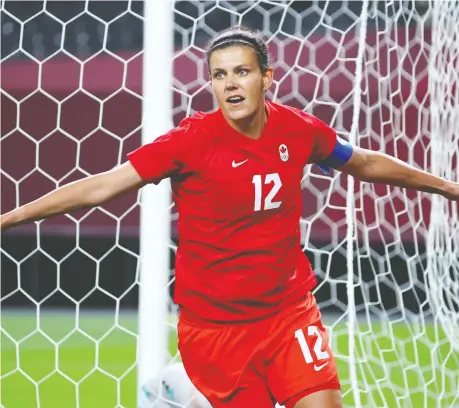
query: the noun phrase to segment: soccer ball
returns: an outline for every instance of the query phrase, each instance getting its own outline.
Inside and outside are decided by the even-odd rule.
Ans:
[[[157,378],[153,378],[143,385],[139,397],[138,408],[211,408],[211,406],[205,398],[196,388],[192,383],[185,371],[182,363],[175,363],[167,366],[165,370]]]

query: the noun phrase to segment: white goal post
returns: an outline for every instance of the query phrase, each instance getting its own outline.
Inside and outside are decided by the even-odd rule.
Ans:
[[[1,1],[1,213],[8,211],[70,181],[114,167],[126,160],[126,153],[150,141],[198,110],[207,111],[216,107],[208,79],[204,45],[211,36],[230,25],[240,24],[263,30],[273,57],[275,80],[267,98],[312,112],[358,146],[385,152],[415,166],[459,182],[459,0],[410,1],[177,1],[169,0],[110,2],[86,1]],[[178,214],[171,200],[168,180],[96,208],[21,226],[2,235],[0,297],[0,406],[5,408],[28,407],[136,407],[138,391],[166,364],[180,361],[176,341],[176,308],[172,301]],[[302,245],[320,282],[314,292],[329,332],[341,379],[345,407],[438,408],[459,407],[459,206],[438,196],[360,182],[334,172],[327,176],[312,166],[306,166],[302,182],[303,202],[300,224]]]
[[[139,311],[138,386],[140,394],[143,385],[160,373],[167,363],[168,333],[167,325],[168,315],[168,297],[165,289],[168,284],[170,225],[170,180],[164,180],[157,186],[146,186],[142,192],[140,230],[140,269],[141,277],[140,282]],[[142,143],[149,143],[172,128],[172,97],[171,93],[172,79],[173,38],[171,34],[173,25],[172,0],[163,0],[159,3],[146,2],[144,6],[144,19],[143,42],[144,46],[143,63],[143,114]]]

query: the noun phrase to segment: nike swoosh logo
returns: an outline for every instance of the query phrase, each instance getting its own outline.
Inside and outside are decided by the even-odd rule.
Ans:
[[[314,368],[314,369],[316,372],[321,370],[329,363],[327,362],[319,366],[318,367],[315,363]]]
[[[235,162],[233,159],[232,166],[234,168],[238,167],[242,165],[249,160],[247,159],[241,162]]]

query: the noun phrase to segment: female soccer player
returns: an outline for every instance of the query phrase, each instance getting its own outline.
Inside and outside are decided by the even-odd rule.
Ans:
[[[289,408],[337,408],[342,406],[337,369],[312,291],[316,283],[310,264],[301,249],[299,228],[302,170],[307,163],[316,163],[323,168],[334,168],[367,182],[378,182],[442,195],[452,200],[459,200],[459,184],[423,172],[387,155],[355,147],[338,138],[334,130],[313,116],[296,109],[265,100],[265,93],[272,85],[273,75],[266,45],[259,32],[240,27],[232,27],[217,35],[209,44],[207,55],[212,87],[220,109],[211,113],[197,113],[152,143],[143,146],[128,155],[128,161],[115,169],[61,187],[37,200],[5,214],[1,219],[1,229],[85,207],[97,206],[128,190],[138,189],[147,183],[158,183],[165,178],[171,178],[174,199],[179,211],[179,248],[176,259],[176,284],[175,301],[180,306],[179,347],[185,368],[191,380],[214,407],[241,408],[272,408],[275,400]]]

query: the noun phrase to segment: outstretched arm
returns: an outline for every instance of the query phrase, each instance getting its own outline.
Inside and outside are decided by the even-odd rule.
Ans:
[[[349,161],[338,169],[344,173],[349,174],[362,181],[376,183],[382,183],[394,186],[442,195],[447,198],[453,200],[459,200],[459,183],[454,183],[415,168],[400,160],[386,154],[364,149],[357,147],[353,147],[353,151]]]
[[[70,183],[59,188],[32,202],[17,208],[1,216],[0,229],[4,230],[13,226],[33,221],[47,218],[54,215],[71,212],[79,209],[97,206],[121,194],[130,190],[138,189],[144,185],[144,182],[129,161],[117,168]]]

